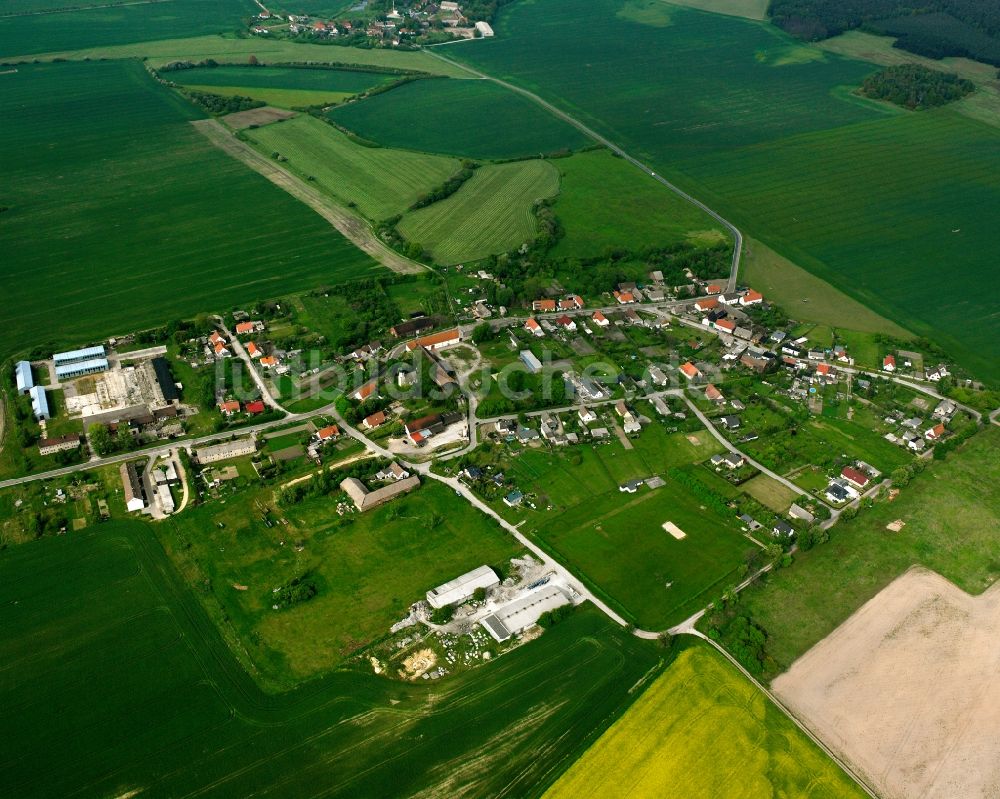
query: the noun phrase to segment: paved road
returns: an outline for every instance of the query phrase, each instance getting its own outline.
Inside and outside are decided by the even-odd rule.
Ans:
[[[727,291],[734,291],[736,286],[743,243],[743,237],[738,228],[704,203],[693,197],[609,140],[572,116],[533,93],[516,85],[479,71],[431,50],[424,50],[430,55],[452,65],[460,68],[482,79],[494,82],[529,99],[607,148],[620,157],[637,167],[665,187],[710,216],[726,228],[734,238],[734,246],[730,274],[727,285]]]
[[[271,393],[268,387],[258,371],[253,361],[242,344],[225,325],[221,318],[217,317],[219,327],[231,345],[235,353],[244,363],[250,375],[261,394],[262,399],[266,405],[273,409],[287,413],[286,409],[278,403]]]

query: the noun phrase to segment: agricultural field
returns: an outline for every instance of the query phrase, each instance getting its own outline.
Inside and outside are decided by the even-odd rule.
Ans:
[[[671,0],[671,4],[721,14],[757,20],[766,20],[769,0]]]
[[[361,647],[388,634],[390,626],[406,616],[410,605],[435,586],[484,563],[499,568],[520,551],[515,541],[481,513],[436,482],[426,480],[420,489],[381,508],[341,519],[332,496],[313,499],[291,507],[271,509],[271,516],[287,519],[288,524],[266,525],[263,510],[272,506],[271,491],[256,492],[239,503],[208,503],[162,526],[164,544],[194,586],[206,581],[214,587],[205,599],[210,615],[228,620],[240,642],[237,651],[247,653],[250,668],[264,683],[285,688],[334,668]],[[278,612],[272,610],[272,586],[285,585],[305,574],[319,588],[315,598]],[[301,436],[276,438],[276,447],[295,445]],[[258,506],[259,513],[246,512]]]
[[[266,155],[276,152],[288,158],[287,166],[304,178],[312,177],[316,186],[345,205],[353,204],[368,218],[377,221],[386,219],[405,212],[419,197],[444,182],[460,169],[460,164],[456,159],[378,147],[367,147],[351,141],[347,135],[321,120],[307,115],[300,115],[294,118],[246,132],[244,137]]]
[[[564,229],[564,234],[551,253],[553,257],[565,258],[598,256],[611,249],[641,250],[648,247],[660,247],[686,241],[697,244],[714,243],[725,239],[721,226],[703,212],[654,181],[634,166],[604,149],[578,153],[568,158],[553,160],[560,173],[560,190],[553,209]]]
[[[287,108],[337,103],[370,89],[387,84],[399,77],[392,74],[354,70],[307,68],[231,66],[224,65],[217,67],[203,67],[162,73],[166,79],[194,90],[228,96],[239,95],[252,97],[270,105]]]
[[[806,797],[813,799],[862,799],[866,794],[821,750],[814,744],[757,688],[719,654],[699,642],[685,648],[670,667],[644,691],[635,704],[545,793],[544,799],[579,799],[627,795],[636,799],[652,799],[665,796],[752,799],[769,796]]]
[[[98,7],[87,7],[48,13],[33,3],[39,13],[14,16],[0,16],[0,58],[35,55],[55,50],[65,50],[86,47],[103,47],[173,37],[187,37],[228,32],[242,28],[246,19],[260,10],[251,0],[168,0],[168,2],[137,2],[112,5],[105,3]],[[78,5],[74,0],[59,4],[64,9]]]
[[[5,210],[0,221],[5,257],[5,322],[0,347],[6,353],[58,344],[77,345],[93,339],[271,295],[377,273],[382,269],[308,208],[214,147],[188,123],[200,115],[172,92],[158,86],[137,62],[22,65],[16,73],[1,76],[0,113],[8,122],[0,132],[0,142],[7,156]]]
[[[457,192],[445,199],[406,215],[396,227],[411,242],[418,243],[431,254],[436,262],[446,265],[475,260],[514,249],[534,238],[537,232],[537,223],[534,213],[535,202],[555,195],[559,188],[559,174],[550,161],[536,159],[505,164],[481,166]]]
[[[425,52],[331,46],[279,39],[245,38],[216,35],[205,35],[171,39],[162,39],[128,44],[85,47],[40,53],[32,57],[41,60],[88,60],[133,58],[148,59],[151,65],[158,68],[179,61],[196,63],[210,59],[222,64],[247,64],[253,55],[260,64],[302,63],[306,62],[333,65],[371,66],[421,72],[458,78],[468,78],[472,75],[465,69],[433,57]]]
[[[409,83],[391,91],[329,112],[330,118],[364,138],[389,146],[480,159],[500,159],[526,157],[577,149],[591,143],[583,134],[526,98],[487,80],[422,80]]]
[[[850,614],[915,563],[934,570],[966,591],[977,595],[1000,578],[1000,502],[995,487],[1000,479],[1000,430],[989,426],[943,462],[935,461],[891,502],[880,501],[851,520],[841,520],[831,533],[831,541],[795,555],[795,564],[768,577],[766,582],[745,592],[740,604],[767,632],[768,674],[772,676],[790,666],[794,660],[840,625]],[[890,532],[886,526],[897,519],[906,523],[900,532]]]
[[[114,521],[95,529],[11,548],[0,559],[0,654],[5,664],[0,725],[8,754],[0,765],[0,794],[20,797],[121,796],[137,790],[152,798],[187,795],[244,796],[254,793],[305,796],[321,786],[329,797],[368,797],[466,794],[536,796],[635,699],[629,688],[646,675],[655,676],[661,656],[650,644],[631,637],[590,607],[582,609],[537,640],[486,665],[434,684],[392,681],[361,670],[340,670],[285,694],[265,694],[240,667],[194,595],[180,579],[146,524]]]
[[[962,364],[986,380],[1000,377],[998,360],[989,356],[998,331],[989,297],[979,289],[988,281],[999,234],[989,214],[1000,202],[1000,172],[985,167],[1000,146],[1000,130],[947,108],[912,114],[859,98],[852,93],[874,66],[796,42],[768,24],[673,7],[668,27],[643,24],[618,16],[622,0],[597,0],[583,8],[567,0],[512,5],[501,10],[497,37],[451,53],[487,72],[523,85],[563,108],[659,170],[739,225],[746,233],[890,320],[939,342]],[[961,265],[941,281],[941,264]],[[970,327],[971,318],[988,320]]]

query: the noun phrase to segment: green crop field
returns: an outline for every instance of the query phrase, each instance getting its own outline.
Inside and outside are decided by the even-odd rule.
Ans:
[[[5,282],[4,319],[0,348],[6,354],[47,343],[78,344],[92,339],[315,285],[371,274],[381,269],[331,228],[321,217],[236,161],[221,153],[188,124],[199,114],[171,92],[158,86],[137,62],[31,65],[0,78],[5,88],[0,94],[0,145],[6,153],[4,211],[0,217]]]
[[[647,247],[665,246],[682,241],[714,243],[724,238],[721,226],[703,212],[653,180],[634,166],[604,150],[577,153],[571,157],[552,161],[560,171],[560,192],[553,208],[566,232],[551,253],[557,257],[592,257],[613,249],[640,250]]]
[[[365,138],[390,146],[475,158],[494,159],[525,157],[581,147],[591,143],[583,134],[520,95],[487,80],[423,80],[412,82],[364,101],[332,110],[329,117]]]
[[[990,221],[1000,202],[1000,169],[995,168],[1000,130],[946,108],[924,113],[905,113],[860,99],[851,92],[874,66],[798,43],[766,24],[676,7],[667,26],[643,24],[619,15],[623,0],[596,0],[583,6],[568,0],[511,4],[500,13],[496,37],[450,53],[487,72],[517,82],[571,112],[723,213],[750,235],[902,326],[940,341],[956,359],[986,378],[1000,378],[1000,360],[991,356],[999,327],[985,286],[989,281],[1000,232]]]
[[[346,98],[392,81],[396,76],[384,73],[332,69],[231,66],[209,68],[197,68],[163,73],[167,79],[193,89],[227,96],[236,95],[249,96],[280,107],[296,107],[340,102]]]
[[[319,119],[303,115],[295,118],[246,132],[246,137],[267,155],[277,152],[289,159],[286,165],[304,177],[313,177],[316,186],[345,204],[352,203],[368,218],[378,221],[403,213],[422,195],[445,181],[460,169],[460,163],[454,159],[431,155],[356,144],[340,131]]]
[[[270,503],[271,490],[248,495],[246,502],[230,505],[209,504],[177,518],[163,535],[169,551],[184,564],[185,572],[194,586],[206,579],[214,588],[206,600],[211,615],[228,618],[250,660],[249,666],[269,684],[285,687],[334,668],[359,647],[388,634],[390,626],[407,615],[409,606],[431,588],[483,564],[500,567],[521,551],[516,541],[469,504],[435,481],[427,481],[417,490],[403,498],[342,523],[330,498],[311,500],[276,512],[290,523],[269,528],[245,509],[253,502]],[[278,613],[272,610],[271,589],[307,572],[318,581],[319,593],[314,599]],[[295,540],[305,545],[300,553],[290,544]],[[249,590],[233,590],[232,585],[247,585]]]
[[[34,55],[50,51],[74,48],[117,45],[152,40],[229,32],[242,28],[247,20],[260,9],[250,0],[159,0],[155,2],[133,2],[75,9],[73,0],[68,0],[60,6],[72,9],[54,13],[38,13],[16,16],[0,16],[0,58]]]
[[[627,795],[635,799],[654,799],[671,796],[699,799],[755,799],[759,797],[808,797],[812,799],[860,799],[866,795],[829,757],[806,737],[768,698],[719,654],[700,642],[687,648],[640,698],[545,794],[545,799],[585,799]]]
[[[193,594],[180,580],[147,524],[115,521],[87,531],[12,548],[0,553],[0,653],[5,667],[0,689],[5,754],[0,764],[0,795],[23,798],[63,796],[108,797],[140,792],[145,797],[274,795],[346,797],[425,796],[537,796],[635,698],[629,687],[657,668],[661,656],[653,646],[627,635],[592,608],[584,608],[534,642],[477,669],[433,683],[394,682],[359,670],[341,670],[284,694],[264,694],[237,663]]]
[[[397,227],[408,240],[421,244],[438,263],[449,265],[507,251],[531,240],[536,235],[537,225],[533,210],[536,201],[555,195],[559,187],[558,171],[549,161],[530,160],[506,164],[481,166],[475,173],[456,193],[445,199],[406,215]]]

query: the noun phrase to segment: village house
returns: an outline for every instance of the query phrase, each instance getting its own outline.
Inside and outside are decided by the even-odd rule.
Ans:
[[[362,385],[349,395],[349,398],[356,401],[362,402],[373,396],[377,396],[377,379],[373,378]]]
[[[514,433],[517,428],[516,420],[504,418],[496,421],[494,426],[497,433],[504,435],[509,435]]]
[[[535,312],[540,312],[544,313],[549,312],[554,312],[557,308],[557,302],[553,299],[544,299],[540,300],[536,300],[532,302],[532,310]]]
[[[726,293],[720,294],[718,298],[719,302],[725,305],[734,305],[738,304],[741,297],[743,296],[741,292],[730,292]]]
[[[366,429],[373,429],[378,427],[385,423],[387,419],[387,414],[383,411],[379,411],[364,418],[361,425]]]
[[[630,291],[615,291],[613,295],[617,302],[621,305],[635,303],[636,301],[635,294]]]
[[[749,290],[740,298],[739,303],[742,306],[749,306],[759,304],[763,302],[763,295],[751,289]]]
[[[585,425],[597,420],[597,415],[589,408],[583,407],[578,410],[578,416],[581,422]]]
[[[945,377],[947,377],[950,373],[945,365],[941,364],[936,368],[926,374],[926,379],[932,382],[938,382]]]
[[[239,413],[241,409],[241,405],[239,401],[233,400],[220,403],[218,407],[223,416],[230,417],[237,413]]]
[[[538,321],[534,317],[530,317],[524,324],[524,329],[536,337],[542,337],[545,335],[544,331]]]
[[[248,403],[245,407],[245,412],[249,415],[258,415],[264,413],[266,410],[266,406],[262,400],[257,400]]]
[[[556,320],[556,324],[560,326],[566,331],[573,332],[577,329],[576,323],[567,315],[563,315]]]
[[[235,327],[235,331],[237,335],[244,335],[251,334],[255,332],[259,332],[264,330],[264,323],[258,320],[239,322]]]
[[[924,434],[925,438],[929,441],[937,441],[945,434],[946,429],[943,423],[940,423],[927,430]]]
[[[397,462],[393,461],[385,468],[376,473],[375,477],[379,480],[402,480],[410,477],[410,473]]]
[[[265,356],[261,358],[259,362],[262,367],[266,369],[272,368],[278,365],[279,362],[277,357],[272,355],[273,356]]]
[[[641,426],[638,420],[623,400],[619,400],[616,404],[616,411],[623,421],[623,428],[626,434],[641,432]]]
[[[609,326],[610,322],[601,311],[597,310],[592,316],[592,319],[595,324],[600,327],[605,327]]]
[[[657,365],[651,365],[649,368],[649,379],[654,385],[661,386],[667,385],[668,381],[668,377]]]
[[[721,293],[724,287],[716,283],[709,283],[705,288],[705,293],[711,295],[716,295]]]
[[[246,351],[250,357],[255,359],[263,357],[263,351],[253,342],[249,342],[246,347]]]
[[[712,384],[711,383],[706,386],[705,393],[706,399],[712,402],[718,403],[724,401],[724,397],[721,391]]]
[[[950,419],[955,412],[957,408],[956,404],[952,401],[948,399],[942,399],[938,404],[933,412],[933,417],[947,421]]]
[[[866,474],[850,466],[845,466],[841,472],[841,477],[847,481],[852,486],[859,490],[864,490],[871,483],[871,478]]]
[[[715,298],[704,298],[695,302],[694,307],[697,312],[704,312],[711,311],[719,306],[719,301]]]
[[[690,362],[687,362],[680,366],[680,370],[683,375],[690,380],[692,380],[701,377],[701,373],[694,364]]]
[[[315,438],[318,442],[323,443],[336,439],[341,434],[337,425],[330,425],[319,429],[314,435]]]
[[[712,326],[718,331],[729,334],[734,334],[736,328],[736,324],[730,320],[723,318],[713,321]]]

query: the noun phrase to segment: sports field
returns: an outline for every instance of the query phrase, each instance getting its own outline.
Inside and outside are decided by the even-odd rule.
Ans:
[[[340,102],[346,98],[387,83],[398,77],[391,74],[350,70],[276,67],[220,66],[213,68],[197,68],[163,73],[166,79],[193,89],[227,96],[240,95],[253,97],[269,104],[287,108]]]
[[[248,18],[260,10],[251,0],[158,0],[154,2],[131,2],[116,4],[83,3],[84,6],[105,6],[73,9],[78,4],[71,0],[59,4],[63,10],[55,13],[37,13],[15,16],[0,16],[0,57],[31,55],[65,49],[123,44],[148,40],[230,32],[242,28]],[[38,3],[30,3],[38,10]]]
[[[522,96],[487,80],[423,80],[413,82],[364,101],[332,110],[329,117],[365,138],[389,146],[482,159],[500,159],[531,156],[578,148],[591,143],[583,134]]]
[[[993,344],[1000,329],[990,298],[980,288],[988,283],[1000,236],[990,214],[1000,203],[1000,170],[993,167],[1000,144],[1000,130],[946,108],[920,114],[904,113],[853,96],[852,90],[874,66],[795,42],[768,24],[676,7],[670,11],[670,26],[644,24],[618,16],[623,0],[596,0],[583,6],[568,0],[517,4],[503,8],[497,25],[498,37],[450,53],[492,74],[514,80],[573,113],[704,200],[758,240],[904,327],[936,338],[964,364],[986,379],[1000,377]]]
[[[570,799],[621,796],[645,799],[673,796],[689,799],[757,799],[761,797],[808,797],[812,799],[859,799],[867,795],[751,683],[720,655],[704,644],[691,644],[639,699],[545,794],[545,799]]]
[[[537,795],[634,699],[628,688],[658,664],[656,649],[624,633],[591,608],[585,608],[531,644],[485,666],[436,683],[398,684],[362,671],[340,671],[283,695],[264,694],[238,665],[190,590],[181,582],[146,524],[118,522],[6,550],[0,557],[0,654],[5,665],[0,690],[5,755],[0,764],[0,795],[22,797],[143,795],[149,797],[274,795],[348,797]]]
[[[511,250],[534,238],[537,228],[533,208],[537,201],[555,195],[559,187],[558,172],[550,162],[541,159],[506,164],[481,166],[456,193],[443,200],[406,215],[397,227],[409,241],[421,244],[438,263],[449,265]]]
[[[713,243],[723,239],[722,227],[706,214],[654,181],[636,167],[604,150],[577,153],[570,157],[552,161],[560,172],[560,191],[553,208],[564,229],[564,235],[551,253],[556,257],[594,257],[613,249],[641,250],[648,247],[667,246],[678,242]]]
[[[305,178],[313,177],[315,186],[346,204],[353,203],[368,218],[379,221],[402,213],[422,195],[444,182],[461,168],[456,159],[379,147],[367,147],[352,142],[345,134],[321,120],[303,114],[293,119],[246,132],[246,136],[266,156],[276,151],[289,159],[286,165]]]
[[[188,124],[198,113],[168,90],[158,86],[137,62],[29,65],[1,77],[0,114],[6,121],[0,130],[0,145],[6,154],[4,212],[0,218],[4,254],[5,310],[0,347],[5,354],[46,343],[79,344],[100,337],[315,285],[375,273],[380,267],[350,244],[318,215],[233,159],[219,152]]]

